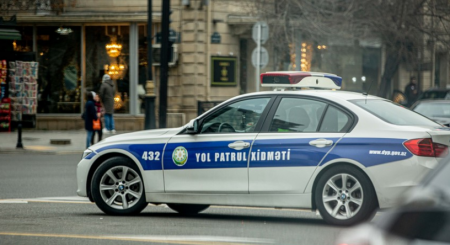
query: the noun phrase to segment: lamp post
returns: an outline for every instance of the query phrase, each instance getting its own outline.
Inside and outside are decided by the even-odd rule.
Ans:
[[[153,81],[152,68],[152,0],[148,0],[148,9],[147,32],[147,72],[146,93],[144,101],[145,103],[145,116],[144,129],[156,129],[155,110],[155,95],[154,90],[155,86]]]
[[[161,62],[160,67],[160,72],[159,105],[159,128],[166,128],[167,108],[167,93],[168,73],[169,51],[170,47],[169,38],[169,27],[170,21],[169,17],[171,13],[170,8],[170,0],[162,0],[162,11],[161,34],[161,49],[160,58]]]

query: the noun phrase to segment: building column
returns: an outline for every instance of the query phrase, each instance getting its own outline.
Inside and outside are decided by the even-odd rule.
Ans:
[[[182,94],[182,104],[181,108],[188,120],[197,117],[197,101],[199,100],[204,101],[208,99],[205,96],[205,86],[208,86],[208,81],[206,81],[206,37],[206,12],[205,8],[199,9],[194,5],[190,8],[183,9],[181,21],[183,23],[181,28],[182,36],[182,47],[180,55],[181,59],[180,62],[182,78],[180,82],[183,89],[181,92]]]
[[[86,37],[85,26],[86,25],[82,24],[81,29],[81,48],[81,65],[80,63],[81,71],[81,80],[80,99],[80,103],[81,113],[85,112],[84,111],[84,97],[86,78]]]

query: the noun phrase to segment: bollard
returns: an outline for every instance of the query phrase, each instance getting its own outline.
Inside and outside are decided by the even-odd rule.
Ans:
[[[147,95],[145,97],[145,122],[144,127],[146,130],[150,129],[154,129],[156,128],[155,111],[155,96],[151,96]]]
[[[23,149],[22,138],[22,121],[19,121],[18,124],[18,141],[16,145],[16,148]]]

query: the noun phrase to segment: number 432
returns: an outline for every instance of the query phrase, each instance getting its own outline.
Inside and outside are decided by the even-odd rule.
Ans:
[[[144,151],[142,157],[142,159],[151,161],[155,160],[153,161],[159,161],[160,159],[160,152],[156,151],[157,152],[149,151]]]

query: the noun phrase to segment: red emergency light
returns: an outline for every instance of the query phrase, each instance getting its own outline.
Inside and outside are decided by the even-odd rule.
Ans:
[[[270,72],[264,73],[260,75],[261,86],[266,87],[306,87],[313,88],[336,89],[340,89],[342,82],[342,78],[335,75],[326,73],[310,72],[294,72],[291,71],[287,72]]]

